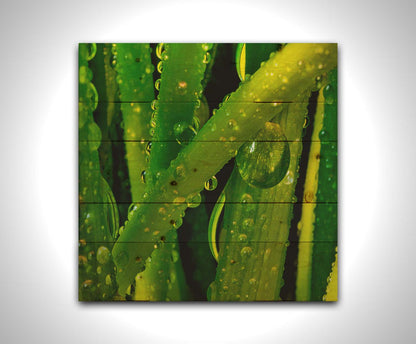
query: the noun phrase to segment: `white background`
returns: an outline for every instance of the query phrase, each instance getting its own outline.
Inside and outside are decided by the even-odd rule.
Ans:
[[[0,101],[0,149],[1,153],[0,184],[1,237],[0,242],[0,316],[0,342],[5,343],[248,343],[415,343],[415,205],[415,79],[415,3],[411,1],[295,1],[153,1],[65,1],[39,0],[35,1],[2,1],[0,5]],[[340,214],[340,301],[335,304],[311,304],[277,303],[248,305],[190,304],[79,304],[77,300],[77,42],[215,41],[222,42],[339,42]]]

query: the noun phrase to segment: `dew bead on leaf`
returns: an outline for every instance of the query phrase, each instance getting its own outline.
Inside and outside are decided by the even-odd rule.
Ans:
[[[211,191],[215,190],[218,184],[218,181],[216,177],[214,176],[205,182],[205,188],[207,191]]]
[[[153,142],[149,141],[146,146],[146,147],[145,151],[147,155],[150,155],[151,151],[152,143]]]
[[[96,260],[101,264],[105,264],[109,261],[111,254],[108,248],[104,246],[100,246],[97,251]]]
[[[241,256],[245,257],[249,257],[253,253],[253,249],[251,247],[247,246],[246,246],[242,248],[240,254],[241,252]]]
[[[186,199],[187,204],[189,208],[195,208],[199,206],[201,202],[201,194],[199,193],[195,193],[188,195],[188,197]]]
[[[141,181],[144,183],[146,183],[146,172],[144,169],[141,173]]]
[[[238,171],[245,182],[254,187],[265,188],[269,188],[278,184],[285,176],[288,170],[290,161],[290,148],[282,129],[278,124],[270,122],[266,122],[265,126],[257,135],[254,141],[245,143],[240,149],[236,157],[236,163],[238,167]]]
[[[88,44],[87,45],[87,61],[88,61],[92,60],[95,56],[97,51],[97,48],[96,43],[90,43]]]

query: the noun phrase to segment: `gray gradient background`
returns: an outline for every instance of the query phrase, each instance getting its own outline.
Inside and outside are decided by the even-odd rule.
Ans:
[[[0,55],[1,141],[0,197],[1,225],[0,342],[5,343],[203,343],[392,343],[411,343],[415,341],[415,205],[415,79],[415,1],[401,1],[245,1],[158,1],[158,6],[140,1],[41,1],[2,1],[0,5],[1,51]],[[340,214],[340,301],[335,304],[310,304],[278,303],[247,305],[179,304],[81,304],[77,302],[77,96],[77,43],[93,41],[204,41],[339,42]]]

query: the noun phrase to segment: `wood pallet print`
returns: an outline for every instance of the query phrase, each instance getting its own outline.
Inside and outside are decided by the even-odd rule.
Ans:
[[[323,43],[220,43],[80,43],[79,51],[79,301],[337,301],[337,44]]]

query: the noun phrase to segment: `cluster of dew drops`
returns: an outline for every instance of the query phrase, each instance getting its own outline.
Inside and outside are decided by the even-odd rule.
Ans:
[[[182,121],[174,124],[173,132],[176,140],[179,144],[184,146],[188,144],[191,139],[197,134],[200,128],[199,120],[197,116],[193,117],[192,125]],[[156,48],[156,55],[160,61],[158,63],[156,68],[158,73],[162,74],[164,62],[168,60],[169,56],[165,48],[164,43],[159,43]],[[152,113],[150,123],[150,136],[154,135],[157,122],[159,95],[151,104]],[[186,199],[189,208],[197,207],[201,201],[201,195],[199,193],[189,195]],[[205,52],[203,58],[202,63],[207,64],[211,62],[211,55],[209,51],[213,45],[208,43],[203,43],[202,48]],[[215,176],[214,176],[205,182],[205,189],[209,191],[215,190],[218,184],[218,182]],[[201,86],[199,90],[195,91],[195,110],[201,106],[201,102],[200,98],[203,91]],[[179,81],[178,84],[177,90],[179,94],[185,94],[187,91],[187,85],[185,81]],[[152,147],[152,143],[150,140],[147,144],[145,151],[147,161],[149,161]],[[155,82],[154,87],[159,93],[161,85],[161,78],[159,78]],[[146,184],[146,172],[144,169],[141,173],[141,181]]]

